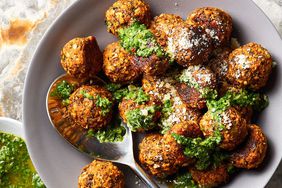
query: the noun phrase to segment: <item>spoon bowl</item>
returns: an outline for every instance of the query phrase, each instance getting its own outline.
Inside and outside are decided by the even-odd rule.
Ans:
[[[50,86],[47,93],[46,102],[46,106],[48,114],[49,119],[52,125],[63,138],[74,147],[81,152],[86,154],[95,159],[103,160],[114,162],[126,165],[130,167],[141,179],[149,187],[154,188],[159,187],[152,179],[139,165],[134,159],[133,148],[133,143],[132,134],[128,127],[124,124],[123,122],[121,126],[125,127],[126,132],[124,136],[123,141],[119,142],[107,143],[101,143],[94,137],[90,137],[87,130],[78,125],[71,122],[66,112],[66,107],[61,105],[61,101],[52,97],[51,94],[53,90],[60,81],[65,80],[73,84],[80,86],[88,82],[92,84],[96,84],[100,85],[105,83],[101,78],[95,77],[89,81],[82,80],[78,80],[73,78],[68,75],[64,74],[56,78]]]

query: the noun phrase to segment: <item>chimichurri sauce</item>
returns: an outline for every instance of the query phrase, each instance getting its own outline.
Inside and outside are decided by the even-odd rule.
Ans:
[[[14,135],[0,132],[0,188],[45,188],[45,186],[36,172],[34,168],[30,158],[27,150],[26,145],[23,139]]]

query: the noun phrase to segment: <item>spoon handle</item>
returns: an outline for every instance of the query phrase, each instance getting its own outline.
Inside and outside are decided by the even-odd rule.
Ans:
[[[149,175],[142,169],[138,163],[135,162],[129,165],[131,168],[136,174],[148,187],[149,188],[159,188],[159,187]]]

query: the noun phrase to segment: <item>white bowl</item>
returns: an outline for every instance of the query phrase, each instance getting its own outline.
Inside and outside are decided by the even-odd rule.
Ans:
[[[24,132],[22,123],[16,120],[9,118],[4,117],[0,117],[0,132],[9,133],[19,137],[24,138]]]

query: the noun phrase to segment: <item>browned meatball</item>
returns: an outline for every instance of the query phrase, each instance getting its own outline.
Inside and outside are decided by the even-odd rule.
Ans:
[[[141,132],[152,129],[156,128],[157,122],[160,116],[159,106],[158,104],[151,100],[147,102],[142,104],[138,104],[136,101],[129,99],[123,99],[121,103],[119,105],[119,112],[121,117],[130,129],[131,131],[136,132]]]
[[[182,99],[189,107],[201,109],[206,107],[206,99],[214,99],[217,95],[217,89],[216,91],[217,84],[217,80],[215,75],[208,67],[197,65],[193,66],[190,66],[182,71],[179,77],[179,79],[181,83],[176,85],[177,90],[179,94]]]
[[[125,84],[130,83],[134,81],[140,77],[141,75],[140,69],[135,65],[133,56],[127,52],[120,46],[119,42],[115,42],[111,44],[110,44],[105,48],[103,56],[104,60],[103,67],[103,69],[106,75],[112,82],[117,83]]]
[[[226,76],[228,69],[228,59],[230,52],[231,54],[231,49],[227,48],[222,48],[224,49],[215,50],[214,56],[208,63],[208,65],[213,72],[215,73],[217,78],[221,83],[225,81],[226,80]]]
[[[179,123],[183,123],[186,121],[194,121],[196,124],[199,121],[201,114],[198,109],[189,108],[189,104],[182,100],[175,86],[176,81],[171,76],[163,77],[153,77],[147,76],[142,79],[144,91],[151,96],[165,105],[163,106],[168,106],[165,112],[163,109],[160,121],[160,125],[163,130],[161,131],[164,133],[170,129],[174,125]]]
[[[168,36],[172,31],[172,30],[175,26],[180,24],[183,23],[183,19],[179,16],[172,14],[162,14],[160,15],[155,17],[150,26],[150,29],[156,38],[159,45],[165,47],[167,46]]]
[[[251,123],[251,122],[253,115],[254,110],[253,110],[252,106],[242,106],[244,107],[240,106],[232,106],[241,114],[242,118],[244,118],[246,120],[247,124]]]
[[[83,38],[75,38],[69,41],[63,48],[61,52],[61,62],[62,66],[67,73],[72,76],[76,78],[86,78],[94,76],[102,69],[102,64],[103,58],[95,37],[91,36]]]
[[[230,40],[230,38],[232,30],[232,19],[230,15],[224,11],[220,9],[211,7],[202,7],[204,8],[199,8],[194,10],[188,17],[187,19],[187,23],[191,25],[197,25],[203,27],[208,34],[212,39],[213,44],[215,47],[219,47],[227,44]]]
[[[202,170],[198,170],[195,168],[188,169],[191,174],[192,178],[199,186],[200,187],[210,188],[219,186],[220,185],[227,183],[228,179],[229,181],[229,176],[228,171],[226,165],[221,165],[217,167],[214,167],[211,169],[200,171]]]
[[[70,99],[70,103],[68,107],[68,112],[73,122],[77,124],[86,129],[90,128],[94,130],[100,129],[106,126],[110,122],[112,114],[112,105],[113,107],[112,97],[111,93],[107,90],[99,86],[82,86],[75,91],[75,92],[71,94]]]
[[[168,58],[164,56],[160,57],[155,54],[153,54],[148,57],[144,57],[134,56],[134,61],[136,66],[146,75],[150,75],[154,76],[163,75],[169,67],[169,60]]]
[[[119,29],[126,27],[137,21],[146,25],[149,26],[151,20],[151,16],[150,9],[149,5],[142,0],[118,0],[106,11],[105,18],[105,19],[107,26],[109,32],[117,36],[118,34]]]
[[[182,122],[181,122],[172,126],[170,130],[169,130],[167,134],[171,134],[173,133],[184,136],[185,137],[195,138],[203,136],[202,135],[202,131],[200,129],[199,124],[194,121],[184,121]]]
[[[258,126],[254,124],[248,126],[249,135],[246,142],[231,155],[231,161],[235,167],[242,168],[250,169],[259,167],[259,166],[263,161],[265,157],[267,149],[267,139],[262,130],[259,126]]]
[[[81,188],[102,188],[100,187],[107,188],[123,188],[125,183],[124,176],[123,174],[113,163],[104,161],[94,160],[93,162],[83,168],[80,175],[78,179],[78,187]]]
[[[229,107],[228,109],[224,111],[217,114],[212,114],[211,110],[204,114],[204,115],[200,121],[200,127],[203,132],[204,136],[209,137],[207,136],[212,136],[217,129],[221,132],[222,140],[219,146],[223,149],[228,150],[232,150],[236,148],[239,144],[243,142],[248,132],[247,130],[247,126],[246,121],[236,109],[232,107]],[[214,118],[216,117],[217,119]]]
[[[167,48],[165,49],[168,54],[179,64],[185,67],[192,65],[196,65],[201,64],[206,61],[207,61],[210,54],[212,50],[211,41],[210,37],[207,34],[200,26],[190,26],[186,24],[181,24],[175,26],[172,30],[171,34],[169,34]]]
[[[240,86],[240,87],[244,88],[246,87],[253,90],[257,90],[265,86],[267,82],[272,69],[272,60],[271,56],[267,50],[260,45],[255,43],[250,43],[234,50],[229,56],[229,66],[227,74],[229,81]]]
[[[153,175],[160,178],[163,178],[169,175],[176,173],[180,167],[184,166],[192,162],[192,160],[185,157],[182,150],[180,146],[171,135],[168,135],[164,138],[161,134],[149,134],[143,139],[139,146],[139,159],[142,165]]]

